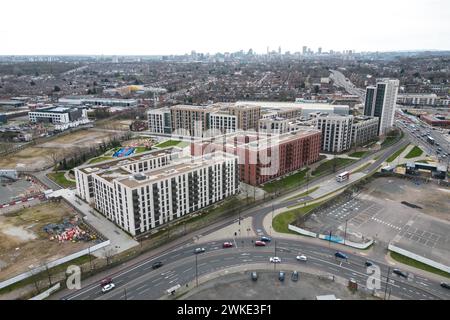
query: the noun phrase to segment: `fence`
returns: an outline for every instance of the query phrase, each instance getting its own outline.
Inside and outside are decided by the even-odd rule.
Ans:
[[[390,243],[388,246],[388,250],[392,251],[407,257],[425,264],[440,270],[450,273],[450,267],[442,264],[430,259],[421,256],[411,252],[398,247]]]
[[[41,293],[34,297],[29,299],[30,300],[43,300],[50,296],[51,294],[52,293],[60,289],[60,285],[59,281],[56,285]]]
[[[8,286],[28,278],[46,270],[53,267],[57,266],[75,259],[87,254],[89,254],[100,249],[109,245],[111,241],[107,240],[100,243],[72,254],[56,260],[50,262],[45,265],[38,267],[1,282],[0,283],[0,289]]]

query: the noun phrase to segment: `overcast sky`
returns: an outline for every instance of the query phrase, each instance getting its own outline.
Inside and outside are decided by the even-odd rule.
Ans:
[[[298,51],[305,45],[316,51],[320,45],[324,51],[352,49],[359,51],[380,51],[424,49],[450,50],[450,0],[283,0],[75,0],[15,0],[1,2],[0,29],[0,55],[22,54],[183,54],[191,51],[215,53],[252,49],[259,53],[265,52],[268,45],[271,50]]]

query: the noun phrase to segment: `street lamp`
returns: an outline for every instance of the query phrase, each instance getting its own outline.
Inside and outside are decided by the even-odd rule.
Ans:
[[[347,225],[348,219],[346,219],[345,224],[344,240],[344,244],[345,246],[346,239],[347,229]]]
[[[196,287],[198,287],[198,264],[197,255],[195,255],[195,260],[196,276]]]

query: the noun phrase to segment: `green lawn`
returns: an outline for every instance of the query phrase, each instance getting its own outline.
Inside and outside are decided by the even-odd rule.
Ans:
[[[395,260],[401,263],[420,269],[440,275],[445,277],[450,278],[450,274],[446,272],[436,268],[430,266],[418,261],[402,255],[395,252],[390,252],[390,256]]]
[[[318,176],[324,173],[332,170],[335,162],[336,168],[337,168],[350,164],[356,161],[357,160],[345,158],[334,158],[336,159],[331,159],[320,164],[312,173],[314,176]]]
[[[278,232],[287,233],[293,233],[288,229],[288,225],[294,222],[298,217],[303,215],[322,204],[324,202],[319,202],[314,204],[299,208],[287,211],[279,214],[273,219],[272,224],[273,229]]]
[[[408,159],[418,157],[422,155],[423,154],[423,150],[419,147],[418,146],[414,146],[414,148],[404,157]]]
[[[89,164],[92,164],[108,160],[110,160],[114,159],[113,157],[105,156],[100,156],[102,157],[97,157],[90,160],[89,159]]]
[[[366,151],[357,151],[359,152],[355,152],[349,155],[351,157],[361,158],[362,157],[368,152]]]
[[[395,160],[408,146],[407,144],[406,146],[405,146],[394,153],[385,161],[390,162],[391,162]]]
[[[176,140],[169,140],[164,142],[163,142],[157,145],[155,145],[155,147],[162,148],[173,146],[177,146],[182,148],[188,146],[189,144],[188,142]]]
[[[304,180],[306,173],[309,169],[310,168],[307,168],[289,176],[283,178],[277,181],[274,181],[267,183],[262,187],[266,192],[271,193],[278,190],[286,188],[288,189],[297,185],[300,185]]]
[[[135,150],[135,154],[136,154],[148,151],[150,150],[146,147],[136,147]]]
[[[76,183],[68,180],[64,177],[64,173],[66,172],[53,172],[55,173],[51,173],[47,174],[47,177],[54,181],[59,185],[62,187],[66,188],[75,187],[76,185]]]

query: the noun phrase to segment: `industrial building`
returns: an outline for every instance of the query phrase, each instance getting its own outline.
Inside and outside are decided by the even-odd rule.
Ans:
[[[91,165],[82,166],[75,169],[75,173],[78,196],[90,203],[107,218],[129,233],[134,236],[162,226],[174,220],[213,204],[237,193],[239,188],[237,157],[231,154],[219,152],[201,157],[185,157],[179,148],[167,148],[160,150],[152,151],[125,159],[108,161]]]
[[[106,98],[101,98],[90,96],[67,96],[62,98],[57,101],[61,104],[73,105],[78,106],[82,105],[91,106],[98,106],[119,107],[137,107],[138,103],[137,99],[128,99]]]
[[[420,119],[429,124],[433,126],[437,126],[446,128],[450,127],[450,116],[449,114],[443,115],[445,114],[425,114],[420,116]]]
[[[85,108],[73,108],[58,106],[46,107],[48,108],[37,109],[28,113],[29,118],[30,122],[42,122],[56,124],[66,124],[77,121],[83,119],[87,119],[87,112]]]

